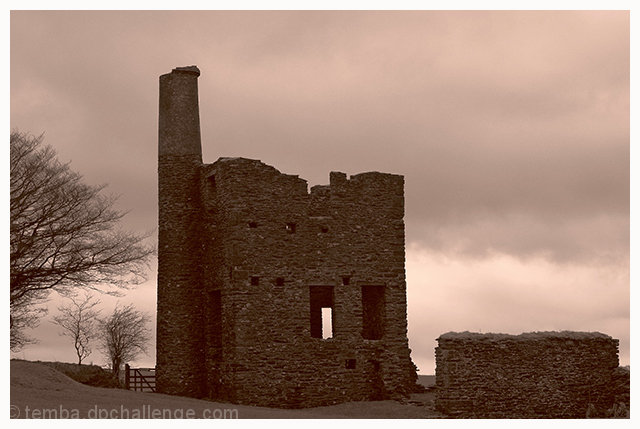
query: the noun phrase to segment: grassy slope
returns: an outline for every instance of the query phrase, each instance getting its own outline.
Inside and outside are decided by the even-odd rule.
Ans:
[[[394,401],[354,402],[325,407],[296,410],[286,410],[218,403],[208,401],[160,394],[136,392],[119,389],[97,388],[78,383],[52,368],[41,363],[22,361],[11,361],[11,384],[10,395],[11,405],[20,411],[21,417],[25,416],[26,406],[30,409],[58,409],[62,407],[66,410],[78,409],[80,417],[87,417],[95,407],[106,410],[116,410],[119,415],[122,406],[132,413],[145,407],[161,410],[193,409],[196,417],[202,417],[205,410],[211,414],[214,410],[237,409],[239,418],[431,418],[440,416],[431,407],[432,394],[427,393],[412,396],[412,403],[404,404]]]
[[[110,372],[96,365],[88,365],[86,364],[80,365],[72,363],[50,362],[43,362],[37,361],[37,363],[42,363],[60,372],[74,380],[80,383],[96,387],[101,387],[116,388],[120,386],[115,376]]]

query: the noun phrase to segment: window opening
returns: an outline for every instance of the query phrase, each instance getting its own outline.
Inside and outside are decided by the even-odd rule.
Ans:
[[[310,333],[312,337],[317,338],[328,339],[333,337],[335,332],[335,318],[334,307],[333,286],[310,286],[309,294],[310,298]]]

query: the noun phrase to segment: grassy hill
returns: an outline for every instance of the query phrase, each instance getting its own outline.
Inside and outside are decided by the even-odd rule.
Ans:
[[[429,393],[412,395],[411,399],[402,403],[396,401],[354,402],[330,406],[296,410],[288,410],[220,403],[203,400],[152,393],[137,392],[120,389],[88,386],[75,381],[50,365],[44,363],[13,360],[10,365],[10,398],[12,418],[130,418],[150,417],[181,418],[189,417],[198,418],[278,418],[282,419],[327,418],[437,418],[442,416],[433,410],[433,395]],[[420,382],[429,383],[428,379],[422,377]]]
[[[69,363],[53,362],[43,362],[37,361],[37,363],[41,363],[51,367],[64,374],[70,378],[80,383],[96,387],[103,387],[116,388],[120,387],[120,384],[115,376],[110,372],[96,365],[81,365]]]

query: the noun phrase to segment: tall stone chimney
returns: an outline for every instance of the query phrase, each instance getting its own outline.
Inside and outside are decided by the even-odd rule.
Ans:
[[[174,68],[171,73],[160,76],[159,121],[159,151],[160,159],[164,156],[189,155],[197,156],[201,163],[201,145],[197,78],[201,75],[199,69],[195,66]]]
[[[156,376],[157,392],[196,397],[204,395],[204,342],[202,320],[202,256],[201,233],[200,168],[202,164],[197,81],[200,71],[196,66],[177,67],[170,73],[160,76],[158,147],[159,157],[158,171],[159,185],[158,274],[156,360],[157,370]]]

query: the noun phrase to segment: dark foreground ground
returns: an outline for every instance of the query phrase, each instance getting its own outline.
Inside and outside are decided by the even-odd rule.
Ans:
[[[279,419],[332,418],[358,418],[362,419],[403,418],[417,419],[432,418],[443,418],[433,407],[434,393],[413,394],[407,401],[401,402],[395,401],[353,402],[330,406],[295,410],[288,410],[220,403],[153,393],[134,392],[120,389],[93,387],[78,383],[55,369],[42,363],[23,361],[11,361],[10,388],[11,418],[275,418]],[[434,376],[421,376],[420,382],[426,386],[434,384]]]

